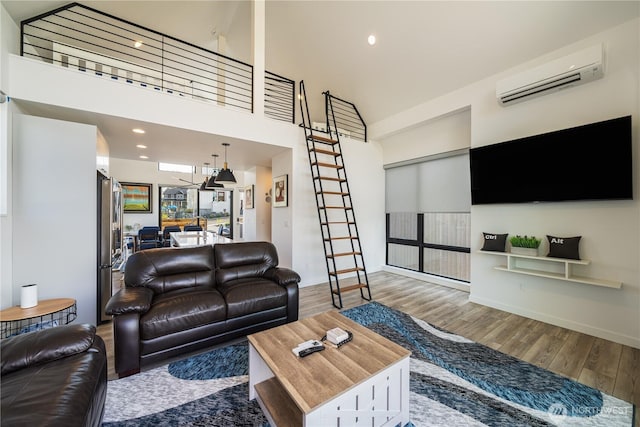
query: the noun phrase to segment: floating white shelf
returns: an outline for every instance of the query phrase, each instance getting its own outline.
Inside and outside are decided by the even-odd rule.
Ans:
[[[492,255],[503,256],[507,258],[507,265],[493,267],[498,270],[521,274],[567,281],[611,288],[619,289],[623,286],[621,282],[577,276],[572,274],[572,265],[587,265],[591,262],[588,260],[578,260],[535,256],[521,255],[507,252],[487,251],[480,250],[479,253]],[[518,267],[516,259],[527,259],[537,261],[561,264],[563,267],[563,272],[559,273],[527,268]]]

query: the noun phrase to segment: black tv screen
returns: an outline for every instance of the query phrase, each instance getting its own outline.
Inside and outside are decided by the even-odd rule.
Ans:
[[[471,196],[473,205],[483,204],[596,200],[633,199],[631,115],[610,120],[471,149],[470,155]]]

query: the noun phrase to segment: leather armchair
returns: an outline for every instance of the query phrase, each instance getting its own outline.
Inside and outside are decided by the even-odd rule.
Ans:
[[[291,270],[278,267],[277,249],[269,242],[246,242],[195,247],[153,249],[136,253],[128,258],[125,273],[125,287],[111,298],[105,309],[107,314],[113,315],[115,362],[115,371],[122,377],[139,372],[142,366],[167,358],[203,348],[298,319],[298,291],[299,275]]]
[[[9,426],[101,426],[106,396],[107,376],[107,360],[104,342],[96,333],[95,327],[91,325],[67,325],[10,337],[1,342],[1,404],[2,424]]]

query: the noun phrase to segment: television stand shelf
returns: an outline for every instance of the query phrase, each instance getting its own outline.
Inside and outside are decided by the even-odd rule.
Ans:
[[[521,274],[567,281],[572,282],[592,285],[618,289],[622,288],[622,283],[614,281],[577,276],[572,274],[572,265],[588,265],[591,261],[535,256],[521,255],[507,252],[487,251],[480,250],[479,253],[502,256],[507,257],[507,265],[493,267],[497,270]],[[536,261],[560,264],[563,266],[563,273],[558,273],[535,269],[518,267],[516,259],[527,259]]]

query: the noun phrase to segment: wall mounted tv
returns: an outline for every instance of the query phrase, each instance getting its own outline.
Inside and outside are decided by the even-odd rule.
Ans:
[[[471,197],[473,205],[486,204],[510,203],[629,199],[633,199],[631,115],[610,120],[471,149],[470,154]]]

